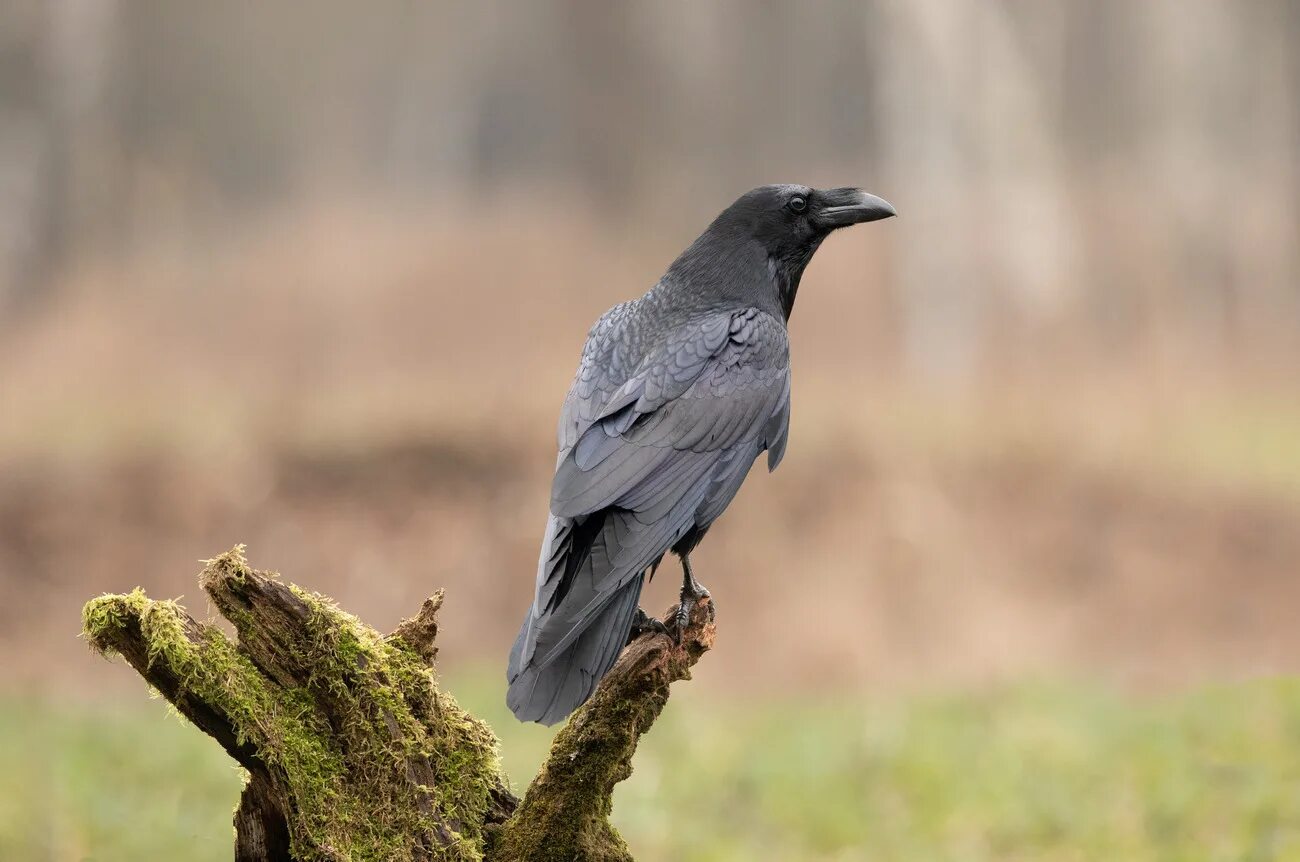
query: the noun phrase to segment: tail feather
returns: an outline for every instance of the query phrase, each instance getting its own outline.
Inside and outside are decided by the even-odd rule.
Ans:
[[[585,517],[581,522],[552,516],[540,558],[537,593],[512,650],[507,674],[509,682],[508,705],[521,720],[532,720],[550,724],[560,720],[589,697],[601,677],[610,669],[625,643],[639,602],[645,571],[673,538],[669,524],[644,525],[629,510],[607,509]]]
[[[613,664],[626,641],[639,600],[643,578],[636,577],[627,581],[591,619],[579,636],[552,659],[543,664],[534,661],[520,668],[514,663],[527,629],[522,630],[511,657],[511,678],[507,698],[507,705],[519,719],[552,725],[566,717],[592,694],[598,682]]]
[[[612,666],[625,643],[638,605],[646,571],[690,528],[704,488],[683,497],[659,519],[646,521],[642,512],[611,507],[574,519],[551,515],[540,557],[535,597],[511,652],[507,673],[509,707],[518,718],[553,725],[590,697],[600,679]]]

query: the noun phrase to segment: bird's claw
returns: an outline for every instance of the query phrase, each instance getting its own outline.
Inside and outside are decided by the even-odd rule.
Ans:
[[[644,610],[638,607],[637,611],[634,617],[628,639],[629,643],[647,632],[655,634],[663,634],[672,636],[670,629],[659,619],[649,616]]]
[[[680,598],[680,602],[674,615],[673,636],[676,643],[680,644],[686,630],[690,623],[692,611],[699,600],[710,596],[709,591],[697,582],[692,588],[683,587]]]
[[[674,640],[677,644],[681,643],[683,635],[690,621],[690,613],[693,606],[693,602],[683,601],[677,608],[674,620],[673,635]]]

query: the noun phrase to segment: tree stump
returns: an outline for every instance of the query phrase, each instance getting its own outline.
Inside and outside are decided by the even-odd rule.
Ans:
[[[83,632],[95,651],[120,655],[183,716],[214,739],[243,767],[248,777],[234,818],[237,860],[446,860],[486,862],[631,860],[627,847],[609,822],[614,785],[630,775],[636,743],[662,711],[672,682],[683,679],[714,639],[713,607],[707,596],[697,602],[679,642],[664,634],[644,633],[628,646],[590,699],[555,737],[550,755],[520,801],[500,771],[497,739],[487,724],[464,711],[438,684],[433,668],[441,591],[425,601],[417,614],[385,637],[329,600],[249,567],[240,546],[206,563],[199,582],[220,613],[235,626],[237,643],[212,625],[196,621],[176,602],[149,600],[142,591],[96,598],[83,608]]]

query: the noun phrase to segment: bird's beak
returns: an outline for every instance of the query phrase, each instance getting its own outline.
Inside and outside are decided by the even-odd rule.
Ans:
[[[893,206],[883,199],[858,189],[846,188],[832,190],[823,194],[824,198],[829,205],[823,208],[818,215],[820,220],[829,227],[836,228],[888,218],[897,214]]]

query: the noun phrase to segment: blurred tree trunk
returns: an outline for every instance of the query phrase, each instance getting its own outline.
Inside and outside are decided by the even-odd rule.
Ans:
[[[880,62],[883,164],[892,184],[908,185],[909,209],[917,215],[898,221],[898,270],[902,358],[910,370],[937,381],[961,381],[971,375],[982,344],[982,306],[976,282],[980,268],[977,258],[980,228],[989,214],[969,211],[969,202],[976,200],[980,183],[978,155],[973,145],[980,127],[978,112],[969,108],[979,81],[965,74],[980,46],[980,6],[967,3],[947,4],[934,0],[888,6],[890,29],[900,36],[883,44]]]
[[[110,60],[117,9],[116,0],[50,0],[22,14],[6,15],[25,36],[27,53],[19,65],[17,91],[30,101],[0,106],[0,121],[32,131],[9,142],[14,151],[0,150],[1,167],[23,165],[30,179],[20,194],[10,195],[0,206],[18,209],[0,217],[20,224],[18,246],[8,250],[10,302],[21,306],[37,298],[50,285],[50,277],[87,243],[101,220],[95,208],[106,205],[108,181],[105,174],[113,147],[109,146],[107,115],[102,102],[110,70]]]
[[[238,632],[237,644],[213,626],[193,620],[177,603],[149,601],[141,591],[92,599],[84,609],[83,632],[96,651],[120,655],[193,724],[212,737],[247,771],[248,779],[235,816],[237,860],[335,860],[351,859],[627,862],[632,856],[608,820],[614,785],[630,775],[635,745],[666,704],[671,682],[688,678],[691,667],[713,643],[713,607],[706,597],[697,604],[679,643],[662,634],[645,634],[632,642],[593,694],[554,739],[551,754],[521,800],[514,796],[500,771],[496,738],[486,724],[462,710],[451,696],[439,689],[432,669],[441,592],[425,602],[418,614],[384,637],[334,606],[331,601],[249,568],[238,548],[209,562],[199,579],[204,591]]]

